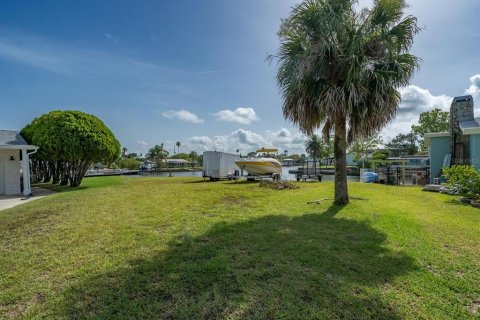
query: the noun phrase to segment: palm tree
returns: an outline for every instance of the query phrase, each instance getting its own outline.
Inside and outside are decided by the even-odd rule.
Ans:
[[[168,151],[164,150],[164,146],[163,143],[160,145],[156,145],[149,150],[146,156],[149,159],[154,161],[156,165],[157,168],[161,168],[164,159],[168,157]]]
[[[177,149],[177,153],[181,153],[179,151],[180,145],[181,147],[181,142],[177,141],[176,143]]]
[[[314,172],[316,175],[316,161],[320,156],[322,152],[322,143],[321,139],[317,134],[313,134],[305,143],[305,147],[306,151],[309,155],[313,157],[314,163]]]
[[[415,35],[419,30],[415,16],[404,16],[404,11],[407,6],[404,0],[375,0],[371,8],[358,12],[354,10],[355,0],[307,0],[293,8],[290,16],[282,22],[279,34],[281,44],[278,54],[272,58],[278,58],[279,66],[276,78],[284,99],[283,108],[284,117],[296,123],[305,134],[310,135],[318,128],[322,128],[324,139],[329,139],[330,132],[334,132],[335,182],[335,204],[346,204],[349,200],[347,186],[346,148],[356,137],[367,137],[377,132],[396,115],[400,99],[398,88],[407,85],[419,63],[419,59],[409,53]]]
[[[128,149],[125,147],[123,147],[122,150],[122,156],[124,159],[127,155]]]

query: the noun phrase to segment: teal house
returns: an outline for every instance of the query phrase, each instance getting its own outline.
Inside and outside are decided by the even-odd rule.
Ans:
[[[433,183],[435,178],[441,177],[442,168],[457,164],[470,164],[476,167],[480,171],[480,118],[474,118],[474,102],[472,96],[463,96],[459,97],[455,97],[450,108],[450,132],[430,133],[425,134],[425,142],[429,149],[430,167],[430,183]]]

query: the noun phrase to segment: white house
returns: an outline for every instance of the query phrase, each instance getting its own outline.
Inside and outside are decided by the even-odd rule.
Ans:
[[[38,146],[28,145],[21,135],[17,131],[4,130],[0,130],[0,195],[12,195],[21,194],[21,183],[22,171],[23,173],[23,194],[27,196],[31,195],[30,176],[30,171],[29,156],[38,150]]]

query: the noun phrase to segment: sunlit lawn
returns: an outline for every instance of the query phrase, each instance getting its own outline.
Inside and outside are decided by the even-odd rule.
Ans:
[[[332,196],[333,185],[329,183],[299,183],[300,189],[282,191],[259,188],[257,183],[207,182],[190,178],[112,178],[85,178],[82,188],[71,192],[62,192],[0,213],[0,318],[95,319],[358,319],[467,319],[480,317],[480,210],[458,204],[451,196],[422,192],[419,188],[356,184],[349,185],[351,194],[366,200],[354,200],[346,207],[333,206],[331,199],[315,205],[306,202]]]

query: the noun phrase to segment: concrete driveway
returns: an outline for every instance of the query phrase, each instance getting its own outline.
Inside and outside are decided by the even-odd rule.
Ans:
[[[34,201],[34,200],[43,198],[51,194],[56,193],[53,191],[51,191],[47,189],[35,187],[32,187],[32,192],[33,196],[27,198],[23,196],[5,196],[1,195],[0,198],[0,211],[6,209],[10,208],[29,202]]]

